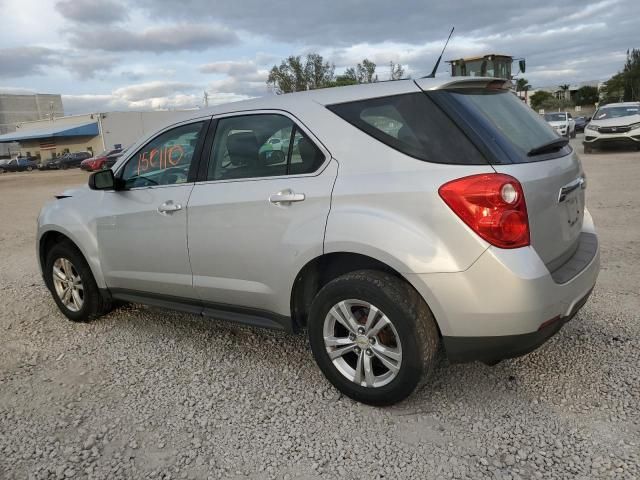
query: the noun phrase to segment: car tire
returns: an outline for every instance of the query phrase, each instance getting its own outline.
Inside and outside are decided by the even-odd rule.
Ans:
[[[440,341],[437,326],[430,310],[424,301],[411,285],[391,274],[372,270],[362,270],[346,274],[331,281],[322,288],[313,301],[309,312],[308,333],[312,352],[319,367],[326,377],[336,388],[349,397],[360,402],[378,406],[391,405],[404,399],[412,393],[422,378],[433,370],[437,363]],[[349,311],[355,332],[346,328],[344,323],[335,316]],[[369,323],[366,319],[372,314],[373,322]]]
[[[89,266],[82,254],[70,241],[64,241],[54,245],[47,254],[44,269],[45,282],[61,312],[70,320],[76,322],[86,322],[105,314],[112,308],[109,300],[101,295]],[[55,273],[57,269],[63,276]]]

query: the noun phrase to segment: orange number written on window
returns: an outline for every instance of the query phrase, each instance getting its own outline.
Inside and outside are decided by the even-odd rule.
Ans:
[[[174,167],[180,164],[184,157],[184,148],[180,145],[172,145],[172,146],[156,148],[149,151],[141,152],[138,156],[137,171],[138,169],[138,176],[150,170],[159,170]]]

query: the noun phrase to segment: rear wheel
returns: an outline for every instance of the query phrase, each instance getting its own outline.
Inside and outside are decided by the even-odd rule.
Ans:
[[[45,265],[45,280],[59,309],[69,319],[76,322],[88,321],[104,314],[110,310],[110,304],[100,293],[91,271],[84,257],[72,243],[65,241],[53,246],[47,255]]]
[[[390,274],[377,271],[364,270],[347,274],[330,282],[318,293],[311,306],[308,329],[311,347],[317,363],[330,382],[344,394],[358,401],[373,405],[387,405],[395,403],[409,396],[424,374],[432,370],[435,365],[439,346],[439,336],[432,314],[423,300],[411,286]]]

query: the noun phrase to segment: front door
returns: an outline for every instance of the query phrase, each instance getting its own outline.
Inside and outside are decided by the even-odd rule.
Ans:
[[[124,190],[105,192],[102,202],[97,206],[104,214],[98,218],[97,231],[101,264],[107,286],[114,291],[124,290],[128,293],[160,294],[166,297],[180,297],[195,298],[192,283],[192,275],[187,252],[187,204],[194,185],[194,176],[207,121],[198,121],[169,129],[158,135],[132,156],[116,175],[123,182]]]
[[[189,202],[188,241],[195,289],[205,304],[228,304],[286,315],[290,315],[290,293],[294,278],[307,261],[322,254],[324,231],[329,210],[332,187],[337,173],[336,163],[311,140],[311,136],[294,123],[293,119],[281,114],[255,114],[227,117],[218,120],[205,181],[195,185]],[[207,155],[204,151],[203,162]]]

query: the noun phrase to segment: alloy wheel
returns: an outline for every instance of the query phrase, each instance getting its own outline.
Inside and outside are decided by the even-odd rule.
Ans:
[[[334,366],[344,377],[362,387],[375,388],[387,385],[398,375],[402,361],[402,348],[399,335],[391,320],[372,303],[356,299],[349,299],[338,302],[330,309],[324,320],[323,333],[326,351]]]
[[[82,280],[75,266],[67,258],[57,258],[53,264],[53,282],[56,293],[64,306],[72,312],[77,312],[81,310],[84,303],[84,289]]]

